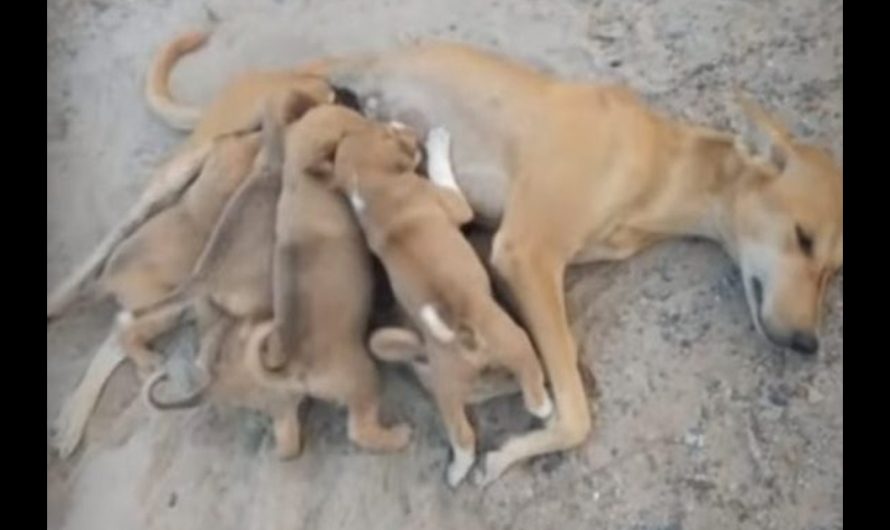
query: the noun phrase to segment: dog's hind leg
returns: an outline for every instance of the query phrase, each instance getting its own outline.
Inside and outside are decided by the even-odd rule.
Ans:
[[[134,206],[128,211],[123,220],[119,222],[72,274],[66,277],[47,299],[47,321],[59,316],[86,295],[89,282],[96,280],[108,259],[119,244],[158,212],[174,203],[197,176],[213,144],[208,142],[203,145],[186,151],[175,157],[162,168]]]
[[[92,360],[83,378],[75,390],[67,399],[53,425],[53,438],[52,443],[62,458],[67,458],[75,451],[81,440],[88,420],[101,394],[105,384],[111,376],[114,371],[126,358],[119,340],[119,325],[116,324],[101,345]]]

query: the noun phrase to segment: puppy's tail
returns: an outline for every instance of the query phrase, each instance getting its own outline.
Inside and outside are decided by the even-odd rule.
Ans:
[[[143,386],[142,393],[144,401],[152,408],[159,411],[175,410],[192,408],[200,404],[203,400],[207,390],[210,386],[210,378],[206,377],[204,382],[189,394],[184,397],[177,400],[165,401],[157,397],[155,393],[157,386],[167,382],[170,378],[168,370],[161,370],[152,376]]]
[[[178,60],[183,56],[196,50],[203,46],[209,37],[209,33],[201,31],[193,31],[180,35],[166,45],[155,58],[148,72],[145,88],[145,94],[150,108],[173,129],[184,131],[190,131],[194,129],[200,118],[201,108],[186,105],[174,100],[169,88],[169,81],[170,73]]]
[[[274,320],[269,320],[257,325],[248,337],[245,347],[245,363],[248,370],[251,374],[261,385],[278,390],[289,391],[294,390],[293,383],[286,370],[274,371],[267,364],[265,359],[269,345],[269,340],[276,329]]]

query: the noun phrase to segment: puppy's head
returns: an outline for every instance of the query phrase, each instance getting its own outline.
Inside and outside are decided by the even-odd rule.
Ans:
[[[362,130],[345,136],[337,147],[333,185],[343,189],[351,185],[354,178],[390,178],[415,171],[421,160],[421,143],[419,137],[411,130],[401,125],[395,124],[382,125],[375,124]]]
[[[739,98],[749,123],[737,146],[743,165],[743,176],[733,197],[730,225],[731,233],[727,248],[740,264],[747,301],[757,329],[773,343],[810,355],[818,350],[818,331],[824,295],[828,281],[843,264],[843,209],[842,172],[829,155],[816,147],[797,142],[778,121],[738,91]]]

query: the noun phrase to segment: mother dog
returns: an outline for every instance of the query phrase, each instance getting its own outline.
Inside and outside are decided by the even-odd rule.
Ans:
[[[697,236],[717,241],[740,266],[748,305],[757,330],[775,344],[807,354],[816,353],[822,300],[826,284],[843,261],[842,172],[824,150],[797,142],[784,127],[755,104],[740,99],[751,126],[741,137],[684,123],[656,113],[626,88],[559,80],[486,51],[451,43],[428,43],[370,55],[325,59],[303,68],[355,93],[379,118],[400,120],[423,133],[437,125],[453,133],[453,163],[459,186],[480,218],[497,228],[491,260],[510,293],[535,342],[552,388],[557,412],[545,428],[512,438],[485,457],[481,483],[488,483],[513,464],[527,458],[580,445],[590,433],[592,421],[577,362],[577,348],[569,328],[564,299],[563,271],[569,264],[623,259],[656,242],[670,237]],[[205,125],[243,113],[246,117],[269,91],[268,74],[244,74],[229,98],[220,98],[204,111],[175,102],[166,84],[177,57],[201,46],[204,36],[192,33],[170,42],[153,69],[148,88],[149,104],[170,124],[200,134]]]

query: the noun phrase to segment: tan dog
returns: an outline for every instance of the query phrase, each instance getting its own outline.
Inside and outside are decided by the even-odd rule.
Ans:
[[[159,357],[147,346],[153,339],[173,326],[182,313],[181,306],[163,304],[167,296],[190,275],[226,204],[254,165],[260,142],[259,135],[240,132],[227,132],[177,156],[165,167],[124,221],[118,225],[75,274],[48,301],[48,318],[60,315],[76,302],[111,294],[122,308],[115,326],[98,351],[80,384],[65,404],[55,424],[55,445],[64,458],[74,451],[105,383],[117,366],[127,357],[134,359],[142,374],[151,373]],[[293,83],[313,104],[333,100],[333,90],[318,77],[303,77]],[[198,305],[199,320],[209,310],[205,320],[216,318],[211,306]],[[254,115],[244,126],[249,127],[259,119],[255,110]],[[164,310],[147,312],[148,308],[164,305]],[[101,272],[98,278],[92,279],[97,270]]]
[[[545,429],[517,437],[486,457],[485,483],[497,478],[509,465],[529,457],[576,446],[586,439],[593,423],[577,363],[577,348],[569,328],[564,302],[563,273],[568,264],[627,258],[655,242],[671,237],[698,236],[715,240],[741,266],[749,308],[757,329],[774,343],[807,352],[815,351],[825,285],[843,261],[842,174],[826,152],[795,141],[787,130],[752,104],[744,106],[752,127],[743,137],[752,149],[739,147],[734,136],[676,121],[652,111],[630,91],[619,87],[563,81],[491,53],[458,44],[426,44],[365,56],[322,61],[300,70],[326,76],[334,85],[354,91],[362,99],[375,98],[382,118],[402,120],[422,133],[436,123],[452,133],[457,181],[478,217],[499,227],[491,260],[507,284],[539,350],[554,393],[556,413]],[[248,107],[266,95],[267,84],[241,77],[241,102]],[[200,120],[211,123],[216,108],[209,107]],[[173,117],[156,107],[162,117]]]
[[[466,416],[465,406],[479,372],[492,365],[505,367],[518,377],[527,409],[541,419],[550,415],[552,404],[544,386],[544,376],[528,337],[495,301],[487,273],[458,227],[472,220],[472,212],[457,189],[448,164],[448,140],[446,131],[439,130],[431,132],[428,167],[432,183],[413,172],[419,160],[419,148],[403,130],[379,126],[348,135],[338,146],[331,185],[349,198],[371,249],[382,261],[399,303],[423,334],[429,356],[432,392],[444,420],[454,453],[447,475],[448,484],[455,486],[461,482],[475,461],[475,434]]]
[[[310,111],[289,128],[285,138],[272,119],[263,126],[270,153],[284,153],[284,169],[279,162],[276,176],[280,181],[276,207],[240,203],[247,193],[235,197],[199,266],[196,280],[168,304],[180,304],[183,297],[205,296],[226,309],[226,313],[243,321],[271,315],[274,304],[275,321],[257,325],[242,362],[235,354],[215,372],[226,372],[224,389],[244,389],[248,385],[230,383],[247,378],[260,388],[249,391],[247,397],[272,393],[271,412],[280,411],[280,395],[288,395],[298,402],[307,396],[345,404],[349,410],[349,436],[355,443],[367,449],[391,451],[403,448],[410,440],[410,430],[405,424],[388,429],[379,424],[379,384],[376,368],[363,345],[371,304],[370,260],[361,234],[343,200],[305,174],[328,170],[326,162],[341,136],[370,125],[358,114],[342,107],[325,106]],[[149,403],[160,409],[195,405],[206,390],[216,387],[215,378],[210,376],[198,392],[178,402],[165,403],[153,395],[155,385],[168,379],[165,373],[151,380],[146,389]],[[211,335],[199,358],[199,367],[209,371],[216,365],[218,343]],[[284,365],[281,373],[269,372],[262,359],[265,348],[279,353],[277,366]],[[276,419],[276,431],[292,433],[293,410]],[[272,179],[270,171],[256,183]],[[250,230],[237,229],[250,224]]]

